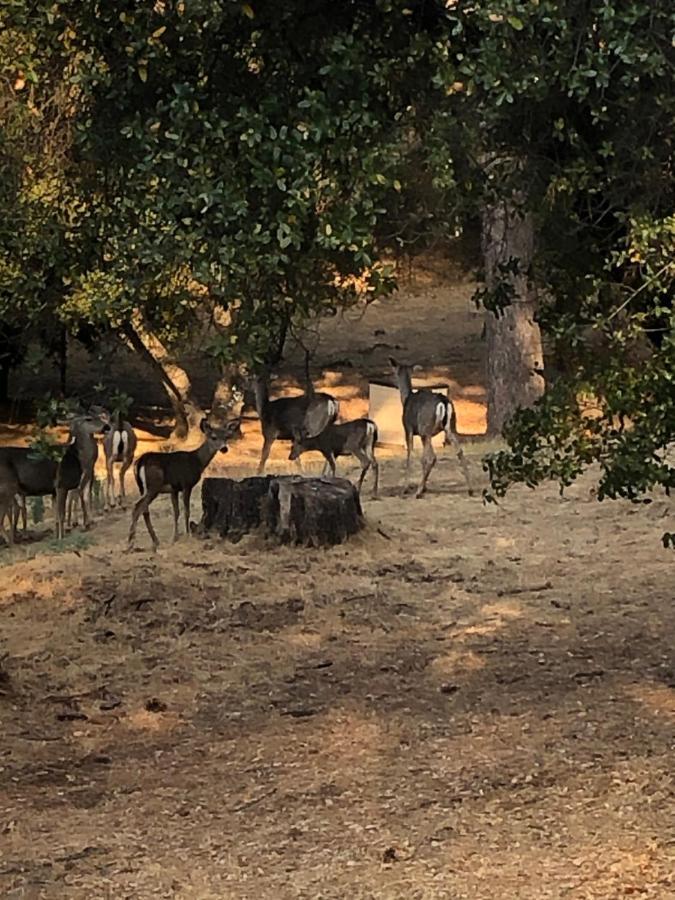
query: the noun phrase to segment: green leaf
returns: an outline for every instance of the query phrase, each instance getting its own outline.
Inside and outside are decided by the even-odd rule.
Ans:
[[[508,22],[514,30],[519,31],[523,30],[524,24],[522,20],[516,16],[510,16],[506,18]]]

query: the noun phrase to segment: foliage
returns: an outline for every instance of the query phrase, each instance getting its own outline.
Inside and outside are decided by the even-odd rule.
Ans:
[[[516,480],[532,486],[551,477],[565,487],[589,465],[600,464],[598,496],[637,499],[657,486],[669,492],[675,475],[667,448],[675,437],[674,328],[672,297],[675,286],[674,240],[675,174],[672,168],[675,100],[672,40],[675,10],[667,0],[624,3],[496,0],[486,5],[460,1],[448,8],[455,38],[439,50],[438,86],[447,91],[449,102],[439,107],[433,128],[451,138],[461,120],[465,133],[457,182],[467,205],[476,197],[482,205],[503,196],[516,197],[534,213],[538,233],[535,260],[529,275],[541,291],[540,319],[561,377],[533,409],[524,410],[509,423],[505,435],[510,447],[486,459],[494,495],[499,496]],[[514,299],[499,292],[486,298],[495,311]]]
[[[59,321],[75,333],[85,325],[97,333],[143,326],[173,347],[208,327],[212,352],[223,363],[262,364],[286,332],[343,305],[368,300],[393,286],[384,253],[474,226],[483,207],[504,197],[523,203],[536,220],[538,241],[529,277],[541,290],[540,320],[563,376],[539,405],[515,418],[506,434],[512,448],[487,461],[497,494],[516,479],[532,484],[551,476],[566,484],[594,461],[601,464],[600,496],[637,496],[656,485],[670,489],[672,477],[664,452],[673,435],[672,349],[675,227],[673,47],[675,12],[671,1],[490,0],[380,0],[325,3],[216,0],[118,4],[7,0],[1,14],[0,209],[0,315],[21,328]],[[514,299],[508,277],[519,265],[512,259],[495,289],[479,299],[497,314]]]

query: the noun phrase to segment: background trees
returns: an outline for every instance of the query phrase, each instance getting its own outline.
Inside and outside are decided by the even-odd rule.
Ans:
[[[3,31],[0,283],[6,370],[22,347],[6,336],[56,322],[72,334],[114,332],[153,359],[185,424],[192,399],[189,380],[176,364],[173,351],[204,330],[225,377],[238,365],[258,366],[278,353],[288,330],[336,308],[371,297],[393,286],[386,262],[395,247],[414,248],[428,236],[483,227],[484,305],[488,315],[490,423],[498,431],[506,421],[511,448],[489,463],[498,492],[514,479],[572,478],[592,459],[603,462],[601,493],[629,493],[673,481],[663,452],[673,433],[672,367],[673,201],[672,143],[674,111],[672,34],[675,14],[668,0],[614,4],[604,0],[457,2],[388,0],[334,4],[187,0],[124,4],[45,2],[4,4]],[[531,410],[513,415],[518,406],[531,404],[544,388],[540,330],[559,380]]]

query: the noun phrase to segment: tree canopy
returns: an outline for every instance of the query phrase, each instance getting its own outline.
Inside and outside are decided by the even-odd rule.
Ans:
[[[154,4],[7,0],[0,14],[0,129],[0,316],[9,337],[57,321],[72,332],[149,330],[171,346],[187,338],[196,326],[209,328],[212,353],[222,363],[262,364],[292,325],[391,289],[390,249],[420,230],[441,233],[472,226],[487,205],[508,197],[533,218],[536,238],[533,260],[524,273],[512,258],[480,300],[492,314],[517,301],[518,276],[536,286],[548,357],[560,371],[541,401],[512,418],[505,432],[511,447],[488,460],[494,489],[499,494],[512,482],[555,477],[566,485],[590,462],[602,463],[601,496],[637,496],[657,483],[669,490],[675,477],[666,452],[675,428],[672,291],[675,274],[675,195],[673,179],[675,11],[670,0],[491,0],[346,0],[340,4],[291,0],[158,0]]]

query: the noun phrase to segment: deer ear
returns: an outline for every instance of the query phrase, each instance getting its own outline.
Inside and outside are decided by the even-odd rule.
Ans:
[[[227,423],[225,427],[225,430],[228,437],[240,432],[241,423],[241,419],[234,419]]]
[[[200,423],[200,429],[202,432],[206,432],[207,427],[208,423],[207,420],[207,416],[203,417]]]

